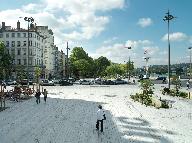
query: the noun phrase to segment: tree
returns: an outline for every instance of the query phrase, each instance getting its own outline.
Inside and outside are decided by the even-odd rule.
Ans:
[[[98,76],[103,76],[105,73],[105,71],[108,65],[109,67],[111,63],[110,62],[106,57],[101,56],[100,58],[99,56],[99,58],[95,60],[95,75]]]
[[[21,81],[22,79],[26,79],[27,78],[27,74],[23,65],[17,65],[15,69],[16,74],[17,76],[17,80]]]
[[[124,71],[121,64],[112,64],[106,68],[105,72],[107,76],[112,77],[117,77],[117,75],[121,75],[125,72]]]
[[[84,51],[82,47],[74,47],[72,51],[69,59],[70,61],[70,69],[72,73],[75,77],[80,77],[78,76],[85,77],[89,77],[93,75],[94,73],[94,62],[92,58],[88,56],[88,54]]]
[[[12,58],[9,54],[8,51],[5,46],[1,41],[0,44],[0,78],[6,79],[10,77],[11,73],[10,70],[11,72],[12,66]]]
[[[35,67],[35,75],[36,81],[39,85],[39,79],[42,71],[40,67]]]

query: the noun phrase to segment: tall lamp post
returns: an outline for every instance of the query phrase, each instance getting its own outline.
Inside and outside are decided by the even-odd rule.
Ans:
[[[148,62],[150,58],[151,57],[144,57],[144,60],[146,60],[146,66],[145,73],[146,71],[145,75],[146,73],[146,79],[148,76]]]
[[[68,55],[68,50],[70,50],[70,48],[68,46],[68,41],[67,43],[67,47],[66,48],[67,52],[66,65],[66,73],[67,81],[69,78],[69,68]]]
[[[30,23],[31,25],[34,21],[35,20],[31,17],[24,17],[24,20],[28,22],[28,42],[27,46],[28,44],[27,51],[27,85],[29,88],[29,29]]]
[[[171,20],[175,18],[175,17],[170,14],[169,9],[167,13],[166,14],[166,15],[163,20],[168,22],[168,87],[170,90],[170,45],[169,32],[169,24]]]
[[[192,47],[187,48],[190,50],[190,80],[191,78],[191,53]]]
[[[131,64],[130,59],[130,53],[129,55],[129,63],[128,76],[128,84],[130,80],[130,62]],[[130,47],[124,47],[127,48],[129,50],[132,48]],[[128,66],[127,65],[127,67],[128,67]]]

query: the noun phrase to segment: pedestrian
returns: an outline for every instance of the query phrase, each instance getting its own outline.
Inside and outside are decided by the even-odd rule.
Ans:
[[[44,96],[44,100],[46,104],[47,95],[48,93],[46,89],[45,88],[43,94]]]
[[[189,83],[189,79],[186,84],[188,89],[190,88]]]
[[[40,97],[41,93],[39,89],[37,89],[37,91],[35,95],[36,99],[36,102],[37,104],[40,103]]]
[[[99,126],[101,123],[101,130],[99,131],[103,132],[103,120],[106,120],[106,118],[104,110],[103,110],[101,105],[99,105],[98,108],[99,108],[97,112],[97,116],[96,129],[99,130]]]

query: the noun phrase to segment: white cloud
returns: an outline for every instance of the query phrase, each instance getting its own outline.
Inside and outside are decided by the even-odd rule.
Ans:
[[[111,44],[117,40],[119,38],[117,37],[113,37],[109,39],[108,39],[103,42],[105,44]]]
[[[41,0],[41,3],[35,4],[32,3],[27,5],[23,5],[20,9],[0,11],[1,21],[7,22],[5,24],[11,26],[14,28],[16,27],[16,23],[19,19],[20,16],[26,16],[33,17],[38,25],[42,25],[49,26],[49,28],[53,30],[56,42],[66,41],[71,40],[75,41],[84,40],[88,40],[99,35],[100,33],[104,31],[107,25],[110,21],[110,16],[104,16],[96,14],[99,12],[109,11],[113,9],[122,9],[125,5],[125,0],[107,0],[103,1],[93,0],[64,0],[60,1],[56,0]],[[27,27],[27,23],[24,20],[20,19],[22,29],[23,28]]]
[[[150,45],[154,42],[152,42],[148,40],[140,40],[136,41],[128,40],[127,42],[126,40],[125,46],[128,47],[136,48],[140,46],[143,46]]]
[[[94,58],[98,58],[100,56],[104,56],[111,60],[111,61],[119,63],[124,63],[124,61],[129,59],[129,55],[131,58],[131,60],[133,60],[135,64],[136,65],[138,66],[145,65],[145,63],[143,59],[144,54],[144,50],[148,49],[150,57],[152,57],[158,54],[159,52],[159,48],[156,46],[154,46],[153,42],[148,40],[138,40],[136,41],[128,40],[124,43],[117,43],[109,45],[105,45],[97,49],[95,53],[90,55],[94,57]],[[128,46],[129,46],[133,47],[129,50],[126,48],[124,48]],[[152,63],[152,60],[151,61]]]
[[[153,22],[151,18],[140,18],[137,23],[139,25],[144,28],[145,27],[152,25]]]
[[[169,36],[170,41],[183,41],[188,39],[188,37],[185,33],[179,32],[175,32],[177,33],[171,33]],[[162,38],[163,41],[167,41],[168,39],[168,34],[165,34]]]

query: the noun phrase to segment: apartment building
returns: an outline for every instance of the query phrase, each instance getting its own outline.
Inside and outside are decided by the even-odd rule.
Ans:
[[[37,32],[35,28],[35,25],[31,25],[29,29],[29,44],[28,41],[28,30],[20,27],[20,23],[18,20],[17,25],[17,27],[15,28],[10,27],[12,26],[6,26],[4,21],[3,23],[2,21],[2,26],[0,30],[0,41],[2,41],[5,45],[9,52],[13,57],[14,58],[13,63],[15,66],[20,65],[22,65],[27,72],[27,62],[29,59],[29,76],[30,78],[34,78],[34,70],[36,66],[40,66],[38,67],[42,68],[44,67],[43,62],[43,51],[45,43],[44,38],[44,37]],[[29,53],[28,50],[28,43],[29,45]]]

